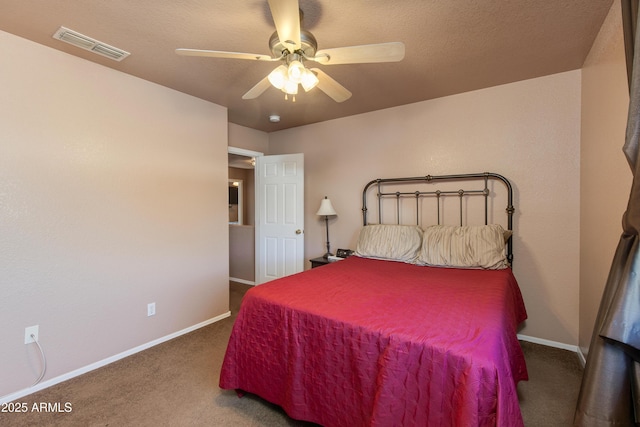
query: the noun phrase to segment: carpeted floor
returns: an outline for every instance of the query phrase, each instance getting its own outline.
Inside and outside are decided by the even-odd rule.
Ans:
[[[235,426],[312,426],[312,424],[292,420],[279,408],[251,394],[239,399],[233,391],[220,390],[218,386],[219,372],[231,328],[241,299],[248,286],[231,282],[231,317],[86,374],[20,399],[30,410],[26,413],[0,413],[0,426]],[[519,384],[518,391],[526,427],[570,426],[581,380],[582,370],[577,355],[567,351],[524,342],[522,346],[527,360],[530,380]],[[71,404],[71,412],[38,412],[31,410],[34,403],[58,404],[63,411],[67,402]]]

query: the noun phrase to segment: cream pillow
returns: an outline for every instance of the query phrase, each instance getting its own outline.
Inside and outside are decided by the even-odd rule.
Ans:
[[[427,265],[466,268],[503,269],[509,267],[506,259],[505,240],[505,230],[498,224],[478,226],[454,226],[436,225],[427,227],[424,231],[422,248],[418,259],[418,263]]]
[[[421,247],[423,230],[418,226],[377,224],[364,226],[361,230],[356,247],[355,254],[359,256],[364,257],[383,259],[400,261],[412,263],[416,261]]]

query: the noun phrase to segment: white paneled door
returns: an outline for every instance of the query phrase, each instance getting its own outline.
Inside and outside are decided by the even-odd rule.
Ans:
[[[304,154],[297,154],[266,156],[257,157],[255,168],[256,192],[256,285],[278,278],[303,271],[304,267]]]

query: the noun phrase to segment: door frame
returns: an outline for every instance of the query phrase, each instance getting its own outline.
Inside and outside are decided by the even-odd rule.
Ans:
[[[236,147],[228,146],[228,153],[231,154],[239,155],[247,157],[260,157],[265,155],[264,153]]]

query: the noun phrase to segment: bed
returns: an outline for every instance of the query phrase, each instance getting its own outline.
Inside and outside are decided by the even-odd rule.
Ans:
[[[517,382],[527,379],[526,365],[517,337],[517,326],[526,319],[526,309],[512,269],[512,190],[508,179],[493,173],[408,178],[378,179],[366,184],[363,193],[363,224],[354,256],[252,288],[245,295],[229,341],[221,372],[220,387],[255,394],[282,407],[292,418],[332,426],[523,426],[517,395]],[[505,201],[506,227],[496,224],[492,207]],[[443,214],[455,204],[460,223],[446,225]],[[461,225],[474,210],[484,215],[483,225]],[[472,185],[478,181],[484,186],[477,190],[447,189],[450,183]],[[435,222],[426,217],[425,199],[436,203]],[[427,186],[427,190],[402,190],[407,183]],[[379,214],[369,223],[371,196]],[[504,183],[505,197],[495,195],[495,183]],[[470,196],[484,200],[479,209],[466,199]],[[413,225],[401,223],[413,215]],[[445,185],[444,190],[431,188],[437,184]],[[451,195],[456,203],[444,201]]]

